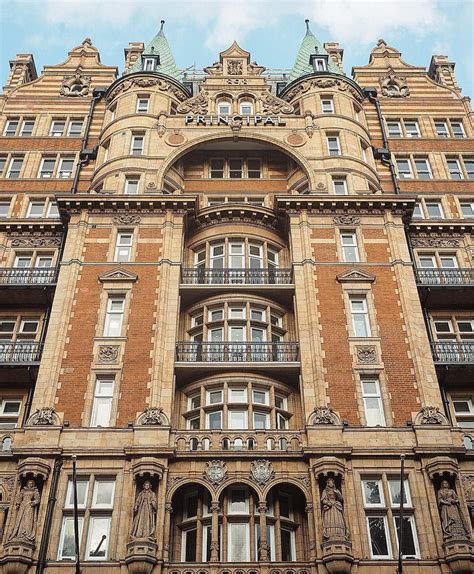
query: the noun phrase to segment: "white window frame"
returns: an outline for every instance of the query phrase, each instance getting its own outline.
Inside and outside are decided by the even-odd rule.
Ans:
[[[404,125],[405,133],[407,138],[419,138],[421,135],[419,124],[417,119],[404,119]],[[416,134],[414,131],[413,133],[407,129],[407,124],[409,123],[413,123],[416,128]]]
[[[117,295],[110,294],[107,300],[106,314],[104,324],[103,337],[118,337],[122,336],[124,319],[125,311],[125,296],[117,294]],[[109,334],[110,332],[110,325],[112,320],[116,315],[120,315],[120,334],[114,335]],[[122,303],[122,311],[112,311],[112,302],[120,300]]]
[[[149,112],[150,99],[149,96],[138,96],[137,99],[136,109],[136,113],[141,113],[148,114]],[[145,107],[142,103],[146,103]]]
[[[145,58],[144,60],[143,67],[143,71],[150,72],[154,72],[156,69],[156,59],[154,58]]]
[[[103,561],[108,560],[108,556],[110,548],[111,515],[99,515],[90,515],[87,542],[86,561]],[[91,548],[93,525],[97,520],[108,520],[108,524],[107,535],[105,542],[106,548],[104,557],[91,556],[91,552],[93,549]]]
[[[364,505],[364,507],[370,509],[377,508],[375,509],[381,508],[381,509],[385,508],[385,503],[383,487],[383,481],[379,478],[361,477],[361,483]],[[380,503],[369,503],[366,498],[366,494],[364,486],[364,482],[370,482],[368,481],[377,483],[380,496]]]
[[[114,257],[114,261],[121,262],[130,262],[131,260],[133,244],[133,239],[134,237],[133,230],[122,230],[117,232],[116,240]],[[119,252],[127,250],[125,257]],[[129,238],[129,243],[124,242],[125,237]]]
[[[340,239],[341,243],[342,257],[343,261],[348,262],[360,262],[360,254],[358,244],[358,240],[356,231],[350,230],[340,230]],[[352,243],[348,244],[344,244],[344,237],[352,239]],[[355,258],[348,257],[348,252],[353,249],[355,256]]]
[[[328,155],[331,157],[338,157],[342,155],[341,150],[340,139],[338,135],[326,135]],[[336,146],[332,149],[330,144],[330,140],[335,140]],[[333,151],[337,151],[337,153],[330,153]]]
[[[370,554],[372,559],[377,560],[382,560],[391,559],[392,555],[392,550],[391,546],[390,533],[388,526],[388,522],[386,514],[367,514],[366,517],[366,523]],[[384,523],[384,528],[387,545],[388,555],[375,555],[373,554],[371,537],[370,530],[369,520],[374,518],[381,518]]]
[[[96,509],[113,509],[114,505],[116,482],[114,479],[110,478],[96,477],[94,481],[92,497],[91,508],[95,510]],[[97,504],[98,484],[104,483],[113,484],[112,488],[111,497],[110,503],[106,504]]]
[[[73,496],[73,483],[72,478],[69,478],[68,481],[66,493],[66,497],[64,507],[66,509],[74,509]],[[83,504],[79,502],[79,496],[78,499],[78,509],[85,509],[87,506],[87,500],[89,489],[89,480],[84,478],[77,478],[77,484],[82,483],[86,485]]]
[[[369,314],[367,298],[365,295],[357,295],[351,296],[349,301],[350,305],[352,325],[354,336],[360,338],[365,338],[372,337],[372,332],[370,319]],[[357,332],[355,319],[355,315],[362,315],[364,318],[365,328],[367,335],[358,335]],[[363,304],[363,311],[354,311],[352,304],[357,301],[358,303],[360,300]]]
[[[32,218],[43,217],[45,212],[46,202],[46,200],[32,200],[30,199],[28,206],[26,217],[28,218]],[[41,215],[32,215],[32,206],[35,205],[39,205],[42,204],[42,208]]]
[[[90,427],[97,428],[108,428],[111,426],[112,418],[112,411],[115,386],[115,378],[111,376],[101,375],[96,378],[94,393],[90,423]],[[98,424],[99,414],[101,419],[103,415],[98,410],[104,407],[102,405],[106,405],[108,409],[108,424]],[[103,394],[100,390],[99,391],[101,383],[112,383],[112,390],[108,393]]]
[[[57,158],[55,157],[43,157],[41,161],[40,168],[38,172],[38,176],[36,176],[40,179],[47,179],[54,178],[55,172],[56,162]],[[44,167],[46,162],[53,162],[53,166],[51,170],[44,171]]]
[[[63,137],[66,129],[66,120],[58,119],[56,120],[52,120],[49,135],[51,137]],[[56,124],[64,124],[61,133],[54,133],[56,132],[55,127]]]
[[[412,163],[409,157],[396,157],[395,160],[396,165],[399,178],[402,179],[413,179],[414,175]],[[406,162],[408,166],[409,171],[405,172],[401,171],[399,164],[399,162]]]
[[[240,115],[245,116],[252,116],[254,112],[254,106],[252,101],[248,100],[244,100],[239,103],[239,107]],[[249,107],[250,111],[247,113],[243,111],[245,107]]]
[[[69,179],[72,178],[74,167],[74,158],[69,157],[61,158],[60,156],[59,163],[59,168],[57,173],[57,177],[65,179]],[[71,169],[69,170],[65,170],[63,169],[63,165],[65,161],[72,162]],[[64,175],[64,174],[68,174],[69,175]]]
[[[347,178],[343,176],[332,176],[332,181],[334,194],[337,195],[347,195],[348,192],[347,187]],[[342,182],[342,186],[344,193],[338,193],[336,184],[341,184]]]
[[[6,178],[9,179],[16,179],[20,178],[21,171],[23,167],[24,157],[25,156],[12,156],[10,159],[9,165],[7,171]],[[13,166],[15,162],[20,162],[20,165],[18,170],[13,170]],[[18,174],[13,177],[11,177],[12,172],[18,172]]]
[[[459,201],[460,209],[461,213],[464,219],[474,219],[474,202],[473,202],[461,200]],[[463,206],[469,206],[469,209],[471,213],[467,215],[464,211]]]
[[[429,179],[433,179],[433,175],[430,163],[429,158],[425,157],[414,157],[413,160],[414,165],[416,172],[417,179],[427,180]],[[419,170],[417,163],[418,162],[424,162],[425,164],[425,169],[421,170]],[[428,174],[428,176],[426,177],[422,177],[421,178],[420,173],[424,174]]]
[[[230,102],[224,100],[217,102],[217,114],[223,116],[230,115],[232,112],[232,106]],[[228,111],[224,112],[220,110],[222,106],[224,106],[228,107]]]
[[[387,128],[387,129],[389,137],[395,137],[399,138],[403,137],[403,133],[400,120],[388,119],[386,120]],[[391,126],[392,128],[396,125],[396,133],[391,132]]]
[[[435,120],[434,125],[435,123],[435,129],[437,137],[448,138],[450,137],[450,133],[448,127],[447,121],[445,120]],[[438,130],[438,126],[439,124],[443,124],[444,128],[444,132],[442,133]]]
[[[403,518],[408,520],[410,524],[415,550],[415,555],[403,555],[403,558],[408,558],[412,557],[417,559],[420,558],[420,552],[415,518],[413,514],[404,514]],[[393,520],[393,525],[394,529],[397,548],[397,555],[399,550],[399,538],[398,531],[396,523],[396,519],[399,518],[399,514],[394,513],[392,518]]]
[[[325,97],[321,97],[321,109],[323,114],[333,114],[335,113],[333,97],[327,96],[323,96]]]
[[[25,137],[31,137],[33,134],[34,129],[36,121],[34,118],[24,118],[21,125],[20,134],[18,135]],[[24,133],[25,129],[25,125],[28,123],[32,123],[31,133],[27,133],[27,134]]]
[[[135,195],[139,194],[140,188],[140,177],[137,178],[133,177],[126,177],[125,188],[124,193],[128,195]],[[130,189],[130,185],[131,183],[135,184],[136,182],[136,191],[131,192]]]
[[[11,119],[7,121],[4,129],[3,136],[8,137],[14,137],[17,135],[19,127],[20,127],[20,120],[18,119]],[[16,124],[15,128],[14,133],[8,133],[12,124]]]
[[[374,428],[377,427],[385,427],[386,423],[383,403],[379,378],[374,377],[361,376],[361,389],[364,407],[364,411],[366,422],[366,426]],[[380,424],[372,424],[369,420],[369,413],[371,409],[368,408],[366,399],[377,399],[378,407],[378,411],[380,419]],[[364,383],[375,383],[377,391],[374,393],[367,393],[364,388]]]
[[[456,138],[461,139],[466,137],[466,134],[464,126],[462,120],[458,119],[450,119],[449,122],[452,134],[453,137]],[[462,135],[456,135],[453,126],[453,124],[457,124],[459,125],[461,129]]]
[[[58,561],[70,560],[74,560],[75,556],[75,551],[73,551],[72,555],[67,555],[63,553],[63,548],[65,539],[66,529],[66,523],[72,523],[72,533],[74,538],[74,515],[64,515],[62,519],[61,528],[60,539],[58,549],[58,555],[57,557]],[[83,531],[84,517],[80,515],[78,518],[79,540],[81,540]]]
[[[70,137],[81,137],[84,126],[84,120],[82,119],[70,119],[68,126],[67,135]],[[78,133],[71,133],[71,129],[74,124],[80,124],[81,127]]]
[[[137,156],[143,156],[144,154],[144,144],[145,136],[136,134],[137,135],[132,135],[131,145],[130,150],[130,155]],[[141,141],[141,147],[136,145],[138,141]],[[141,153],[135,153],[139,151]]]

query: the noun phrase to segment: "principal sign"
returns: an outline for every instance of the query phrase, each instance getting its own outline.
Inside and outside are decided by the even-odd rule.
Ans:
[[[218,125],[235,126],[240,125],[255,126],[259,125],[268,126],[286,126],[286,121],[280,116],[246,115],[223,115],[207,116],[198,114],[196,115],[186,115],[184,119],[186,125],[201,125],[205,126]]]

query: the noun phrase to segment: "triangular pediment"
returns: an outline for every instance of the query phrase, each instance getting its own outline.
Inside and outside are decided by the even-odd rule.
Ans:
[[[249,62],[250,56],[250,52],[243,49],[239,46],[235,40],[234,41],[231,46],[226,50],[220,53],[220,61],[223,62],[224,58],[235,57],[245,58],[247,62]]]
[[[99,276],[99,281],[104,282],[117,282],[121,281],[130,282],[134,282],[138,279],[137,275],[127,270],[120,268],[115,268],[115,269],[108,271],[104,273]]]
[[[376,277],[373,275],[365,271],[358,269],[354,268],[347,271],[337,275],[337,282],[374,282]]]

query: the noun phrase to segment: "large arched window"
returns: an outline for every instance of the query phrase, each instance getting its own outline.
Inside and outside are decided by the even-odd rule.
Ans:
[[[194,250],[194,263],[195,267],[202,267],[212,269],[261,269],[265,268],[274,269],[279,267],[279,252],[282,250],[277,246],[265,241],[258,241],[247,238],[226,238],[219,240],[206,242]]]

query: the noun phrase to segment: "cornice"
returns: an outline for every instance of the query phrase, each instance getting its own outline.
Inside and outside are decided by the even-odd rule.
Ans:
[[[0,220],[0,231],[5,231],[9,233],[22,233],[47,232],[61,234],[64,230],[63,223],[57,219],[51,221],[46,218],[33,219],[29,218],[9,218]]]
[[[199,211],[196,215],[193,222],[194,227],[198,229],[212,225],[226,224],[236,222],[253,224],[263,226],[275,230],[278,226],[278,218],[276,214],[273,210],[264,207],[242,204],[223,204],[221,205],[208,207]]]
[[[135,86],[139,88],[155,88],[159,91],[166,92],[180,101],[183,101],[191,97],[191,94],[186,90],[182,84],[175,79],[169,76],[155,72],[148,72],[141,71],[130,74],[128,74],[116,80],[107,88],[106,99],[107,104],[114,100],[116,96],[123,92],[128,90]]]
[[[294,80],[286,86],[278,96],[286,101],[290,101],[298,95],[306,92],[312,87],[319,89],[326,89],[332,87],[346,91],[350,91],[358,101],[362,101],[365,97],[361,87],[351,78],[330,72],[317,72],[302,76]],[[330,81],[333,85],[328,85]]]
[[[449,235],[456,234],[472,233],[474,229],[474,220],[462,219],[441,220],[434,222],[431,220],[419,220],[417,219],[410,222],[409,230],[411,234],[439,234],[441,233]]]

